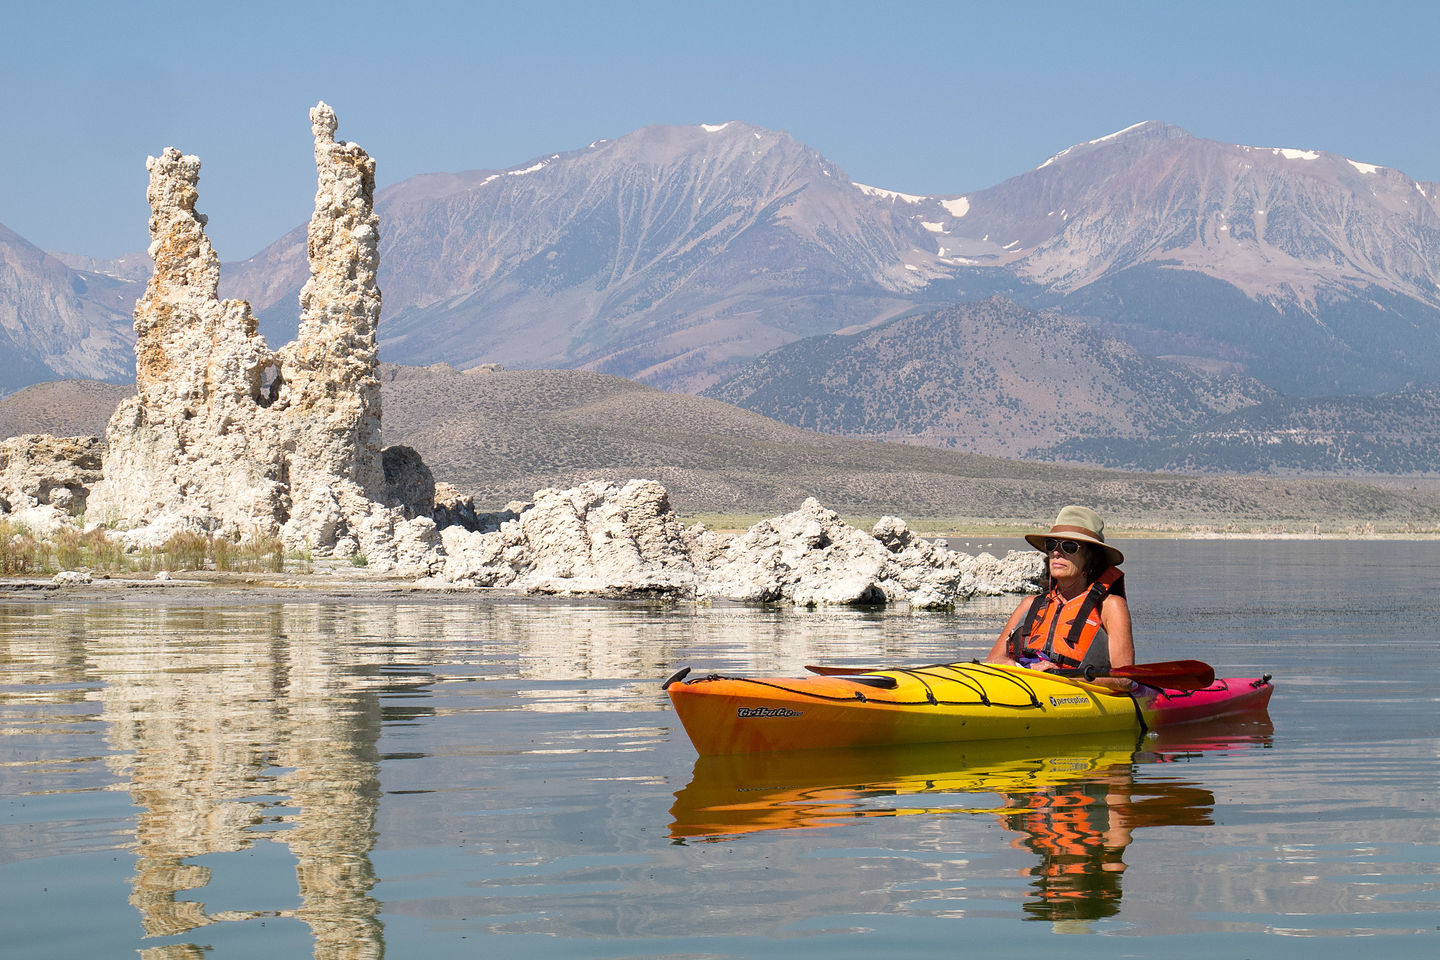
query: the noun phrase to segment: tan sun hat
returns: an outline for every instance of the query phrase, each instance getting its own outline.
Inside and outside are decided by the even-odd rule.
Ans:
[[[1044,541],[1049,538],[1067,539],[1096,546],[1104,553],[1112,566],[1119,566],[1124,560],[1122,552],[1104,541],[1104,520],[1092,509],[1076,505],[1069,505],[1062,508],[1049,532],[1025,535],[1024,539],[1038,550],[1045,551]]]

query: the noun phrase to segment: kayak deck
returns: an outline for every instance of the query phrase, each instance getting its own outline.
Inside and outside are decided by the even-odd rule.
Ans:
[[[700,755],[709,755],[839,747],[877,746],[1088,734],[1141,729],[1265,710],[1272,688],[1267,679],[1223,679],[1200,691],[1166,691],[1142,686],[1133,696],[1082,680],[1006,665],[967,662],[863,672],[854,675],[756,678],[711,675],[687,680],[685,670],[664,685],[681,722]]]

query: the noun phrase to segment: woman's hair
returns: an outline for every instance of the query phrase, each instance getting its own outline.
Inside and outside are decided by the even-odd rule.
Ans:
[[[1081,544],[1085,554],[1084,572],[1087,583],[1094,583],[1104,571],[1111,566],[1109,560],[1104,551],[1094,546]]]

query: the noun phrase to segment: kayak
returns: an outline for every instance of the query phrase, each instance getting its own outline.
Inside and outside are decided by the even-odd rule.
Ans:
[[[688,668],[667,679],[664,687],[690,740],[701,756],[840,747],[886,746],[1144,731],[1171,725],[1265,712],[1273,689],[1269,677],[1216,679],[1199,689],[1166,689],[1138,684],[1133,692],[1120,692],[1086,680],[1008,665],[965,662],[821,676],[756,678],[709,675],[690,679]]]

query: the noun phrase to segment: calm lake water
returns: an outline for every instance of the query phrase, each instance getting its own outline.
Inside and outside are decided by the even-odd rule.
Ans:
[[[145,589],[83,603],[50,593],[0,602],[0,956],[21,958],[388,957],[811,957],[999,955],[1238,957],[1433,957],[1440,951],[1440,543],[1140,541],[1125,545],[1140,659],[1204,658],[1229,676],[1276,675],[1269,719],[1150,737],[698,761],[659,685],[681,665],[708,672],[792,672],[809,662],[925,663],[983,655],[1015,598],[982,602],[951,614],[505,601],[456,595],[381,603],[265,602],[222,589],[204,606]]]

